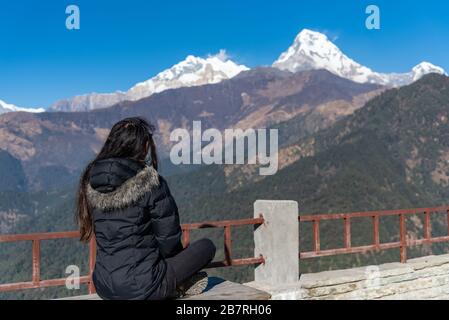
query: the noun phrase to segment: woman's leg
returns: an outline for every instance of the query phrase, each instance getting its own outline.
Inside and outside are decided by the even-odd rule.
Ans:
[[[215,246],[211,240],[207,239],[202,239],[194,242],[174,257],[168,258],[166,259],[167,265],[171,268],[175,275],[177,285],[182,283],[201,270],[213,260],[216,250]]]

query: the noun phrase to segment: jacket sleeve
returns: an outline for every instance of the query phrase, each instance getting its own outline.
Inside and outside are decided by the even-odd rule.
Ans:
[[[171,194],[165,179],[159,176],[160,182],[160,186],[153,192],[150,211],[152,222],[152,230],[159,245],[160,252],[164,258],[167,258],[178,254],[183,248],[181,240],[182,233],[177,205]]]

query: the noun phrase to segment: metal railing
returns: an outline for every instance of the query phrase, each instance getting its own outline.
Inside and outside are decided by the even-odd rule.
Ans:
[[[396,248],[400,248],[400,261],[403,263],[407,262],[407,248],[413,246],[436,243],[449,242],[449,206],[442,207],[398,210],[349,213],[299,216],[300,225],[308,222],[312,224],[312,237],[313,251],[299,252],[300,259],[304,259],[337,255],[359,253],[366,253],[372,251],[377,251]],[[320,221],[341,220],[344,226],[343,237],[343,247],[335,249],[322,250],[320,242]],[[353,247],[351,241],[351,218],[368,218],[372,220],[373,242],[371,245]],[[381,217],[394,216],[399,217],[399,241],[393,242],[381,243],[380,238],[379,224]],[[424,238],[415,240],[407,238],[406,217],[412,215],[424,214]],[[448,227],[448,236],[432,237],[431,214],[441,214],[442,211],[447,215]]]
[[[28,282],[24,282],[5,284],[0,284],[0,292],[6,292],[27,289],[45,288],[48,287],[63,286],[67,283],[65,278],[55,279],[51,279],[41,280],[41,249],[40,251],[41,241],[46,240],[66,239],[79,238],[81,233],[74,231],[72,232],[64,232],[42,233],[27,234],[7,235],[0,235],[0,243],[7,243],[27,241],[32,241],[32,280]],[[91,280],[91,275],[93,271],[95,263],[96,246],[96,242],[94,238],[92,238],[89,243],[89,275],[79,277],[79,284],[88,284],[89,293],[94,293],[95,289]]]
[[[231,227],[249,225],[260,225],[264,223],[264,219],[261,215],[260,218],[236,220],[230,220],[215,222],[208,222],[188,224],[182,225],[184,246],[188,245],[190,241],[190,235],[191,231],[196,229],[217,228],[224,228],[224,252],[225,258],[223,261],[213,262],[206,267],[208,268],[212,268],[236,266],[247,265],[252,265],[264,263],[264,259],[263,256],[240,259],[232,259],[232,244]]]
[[[32,280],[27,282],[23,282],[4,284],[0,284],[0,292],[7,292],[28,289],[32,289],[62,286],[66,285],[66,278],[41,280],[41,254],[40,245],[42,240],[75,239],[80,237],[79,232],[75,231],[69,232],[36,233],[32,234],[0,235],[0,243],[9,243],[27,241],[32,241]],[[186,224],[182,224],[183,236],[183,244],[185,248],[190,243],[190,235],[192,230],[210,228],[224,228],[224,251],[225,259],[222,261],[215,261],[209,264],[206,268],[213,268],[260,264],[265,262],[263,256],[249,258],[237,259],[232,259],[232,244],[231,227],[250,225],[260,225],[264,223],[262,215],[260,218],[252,219],[232,220],[208,222]],[[94,237],[89,241],[89,274],[78,278],[80,284],[87,284],[89,293],[95,293],[95,288],[92,282],[92,274],[95,265],[96,247],[96,242]],[[71,277],[71,281],[75,280]]]

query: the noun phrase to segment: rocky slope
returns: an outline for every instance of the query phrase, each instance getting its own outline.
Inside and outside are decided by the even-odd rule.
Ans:
[[[157,126],[157,140],[163,157],[167,155],[172,144],[169,139],[171,131],[176,128],[191,129],[193,120],[201,120],[203,129],[214,128],[221,130],[228,128],[261,128],[283,122],[294,117],[308,117],[309,127],[305,132],[312,132],[329,125],[341,117],[350,114],[382,89],[378,86],[370,84],[359,84],[338,77],[324,70],[293,73],[267,68],[247,71],[229,80],[215,84],[168,90],[134,102],[122,102],[110,108],[86,112],[63,113],[59,112],[38,114],[22,113],[10,113],[0,117],[0,148],[7,151],[22,161],[27,176],[33,189],[47,188],[49,182],[52,187],[57,187],[58,181],[52,173],[59,172],[58,177],[76,177],[80,170],[99,149],[113,123],[127,116],[145,116]]]

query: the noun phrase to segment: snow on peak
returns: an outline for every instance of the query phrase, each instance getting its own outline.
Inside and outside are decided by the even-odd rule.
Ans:
[[[319,41],[324,43],[328,41],[328,36],[323,33],[322,33],[308,29],[303,29],[297,36],[295,40],[295,42],[306,41],[317,42]]]
[[[183,87],[197,86],[207,84],[217,83],[223,80],[229,79],[235,76],[239,73],[248,69],[246,66],[238,65],[229,59],[223,49],[216,55],[210,56],[207,58],[202,58],[189,55],[182,61],[168,69],[158,74],[154,77],[146,81],[137,84],[126,93],[131,100],[137,100],[155,93],[161,92],[168,89]]]
[[[326,69],[331,72],[340,76],[351,79],[358,82],[368,82],[372,71],[349,58],[341,52],[341,50],[327,38],[324,34],[306,29],[303,29],[297,36],[294,42],[286,52],[282,53],[278,60],[274,62],[273,67],[294,72],[318,69]]]
[[[427,62],[424,62],[414,68],[411,72],[402,74],[388,74],[375,72],[351,59],[347,56],[333,43],[328,38],[325,34],[307,29],[304,29],[298,34],[293,43],[273,64],[273,67],[294,72],[309,70],[325,69],[341,77],[346,78],[359,83],[375,83],[390,86],[400,86],[405,85],[417,80],[426,74],[434,72],[445,74],[444,70]]]
[[[414,81],[418,80],[423,76],[430,73],[435,73],[447,75],[444,69],[440,67],[436,66],[429,62],[424,61],[419,64],[412,69],[413,77]]]
[[[0,101],[0,114],[12,112],[16,112],[23,111],[21,112],[40,113],[45,112],[45,109],[41,108],[26,108],[18,107],[12,104],[6,103],[5,101],[1,100]]]
[[[220,50],[219,53],[204,58],[188,55],[184,60],[161,72],[152,78],[148,80],[138,83],[126,92],[121,92],[101,94],[94,93],[85,95],[78,96],[58,101],[50,107],[50,111],[86,111],[96,109],[104,108],[125,100],[138,100],[166,90],[175,88],[196,86],[215,83],[231,78],[243,71],[248,70],[247,66],[237,64],[230,60],[225,50]]]

